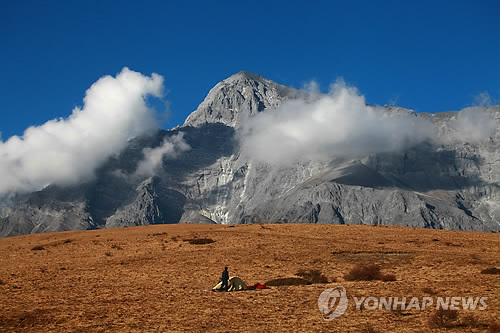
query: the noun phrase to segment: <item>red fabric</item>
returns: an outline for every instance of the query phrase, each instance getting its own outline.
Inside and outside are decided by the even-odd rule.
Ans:
[[[255,285],[248,286],[247,290],[248,289],[270,289],[270,288],[258,282],[259,283],[253,284]]]

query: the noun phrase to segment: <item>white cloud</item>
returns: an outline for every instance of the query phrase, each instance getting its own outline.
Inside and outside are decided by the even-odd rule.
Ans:
[[[165,137],[161,145],[155,148],[147,148],[143,149],[144,159],[139,162],[137,169],[135,173],[138,176],[144,176],[148,177],[153,175],[163,166],[162,161],[164,156],[175,158],[179,153],[187,151],[191,149],[184,139],[184,133],[181,132],[170,137]]]
[[[273,164],[288,165],[302,160],[323,159],[341,155],[354,155],[368,153],[396,151],[434,137],[434,133],[431,123],[410,113],[392,112],[387,108],[367,106],[364,99],[355,88],[346,86],[342,81],[336,81],[328,95],[323,95],[312,101],[296,100],[285,101],[279,108],[260,113],[244,121],[240,133],[242,152],[252,158]]]
[[[496,123],[491,114],[488,113],[487,108],[483,107],[470,107],[460,111],[452,124],[455,130],[451,137],[451,141],[458,141],[472,143],[478,143],[493,135],[496,127]]]
[[[40,189],[49,184],[71,184],[90,179],[94,174],[95,169],[109,157],[121,151],[126,145],[128,140],[158,126],[155,112],[148,107],[145,100],[148,96],[163,97],[163,77],[155,73],[148,77],[125,68],[116,77],[106,76],[101,78],[86,91],[83,108],[75,108],[68,118],[53,119],[42,125],[28,128],[22,136],[12,136],[6,142],[0,141],[0,194],[12,192],[26,192]]]
[[[487,107],[491,105],[492,104],[492,100],[488,92],[485,91],[480,93],[476,96],[474,96],[474,101],[476,106],[485,107]]]

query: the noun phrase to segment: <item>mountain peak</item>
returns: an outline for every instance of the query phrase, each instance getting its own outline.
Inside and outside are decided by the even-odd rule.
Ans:
[[[226,82],[232,82],[244,80],[263,81],[273,81],[269,80],[265,79],[265,78],[258,74],[252,73],[245,71],[241,71],[237,73],[236,73],[224,80]]]
[[[205,99],[194,112],[189,115],[185,121],[184,126],[189,126],[198,127],[206,123],[222,123],[228,126],[234,127],[238,127],[242,114],[249,116],[253,115],[266,109],[279,106],[283,100],[297,96],[297,90],[279,84],[273,81],[256,74],[244,71],[241,71],[218,83],[209,93]]]

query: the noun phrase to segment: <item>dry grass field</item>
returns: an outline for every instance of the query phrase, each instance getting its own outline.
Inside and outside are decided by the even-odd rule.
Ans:
[[[499,234],[485,233],[429,230],[399,227],[291,224],[229,225],[162,225],[117,229],[40,234],[0,239],[0,332],[326,332],[493,332],[495,323],[500,324],[500,274],[480,274],[483,269],[500,266]],[[427,324],[435,309],[399,311],[383,310],[356,310],[351,296],[419,297],[428,296],[489,297],[485,311],[459,311],[459,317],[446,327],[432,327]],[[218,282],[218,278],[225,264],[229,266],[230,275],[239,276],[249,284],[294,276],[301,270],[320,270],[330,283],[292,286],[279,286],[266,290],[225,293],[206,291]],[[328,322],[323,320],[317,305],[318,297],[323,289],[343,285],[351,302],[345,314]],[[384,274],[395,274],[396,281],[347,281],[344,277],[354,265],[378,264]],[[215,241],[207,244],[191,244],[188,240],[201,238]]]

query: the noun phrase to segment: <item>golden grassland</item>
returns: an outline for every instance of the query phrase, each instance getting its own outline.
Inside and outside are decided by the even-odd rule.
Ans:
[[[241,225],[160,225],[116,229],[39,234],[0,239],[0,332],[342,332],[486,332],[491,324],[500,322],[500,275],[480,273],[483,269],[500,266],[499,234],[489,233],[429,230],[404,227],[290,224]],[[357,311],[352,300],[344,315],[328,322],[323,320],[317,305],[318,297],[325,288],[344,286],[350,299],[354,296],[395,297],[469,297],[489,297],[485,311],[459,311],[459,319],[448,327],[432,328],[427,324],[435,309],[396,311],[387,310]],[[324,284],[273,287],[267,290],[234,292],[208,292],[216,283],[225,264],[229,266],[231,275],[238,276],[250,284],[294,276],[300,270],[319,269],[331,282]],[[396,275],[396,281],[346,281],[343,276],[358,264],[379,264],[383,273]],[[187,239],[210,238],[215,242],[207,244],[190,244]]]

